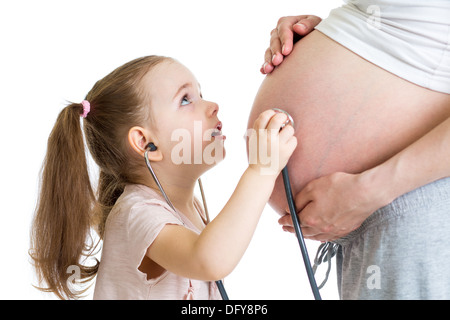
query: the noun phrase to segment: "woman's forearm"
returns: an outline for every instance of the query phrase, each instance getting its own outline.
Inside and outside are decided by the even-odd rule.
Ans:
[[[367,171],[362,174],[372,186],[373,193],[379,193],[375,197],[381,201],[380,204],[386,205],[399,196],[417,188],[439,179],[450,176],[450,117],[418,140],[382,164]]]

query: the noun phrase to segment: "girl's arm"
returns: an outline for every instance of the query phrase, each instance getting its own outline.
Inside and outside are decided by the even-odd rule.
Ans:
[[[161,231],[147,252],[147,256],[164,268],[182,276],[202,280],[217,280],[223,278],[233,270],[243,255],[249,244],[261,214],[272,192],[275,181],[282,168],[286,165],[297,144],[293,128],[289,126],[284,127],[280,132],[279,129],[286,120],[286,115],[269,110],[260,115],[254,124],[253,138],[257,138],[259,142],[252,145],[266,148],[269,152],[269,164],[258,158],[255,164],[251,163],[241,178],[233,194],[225,206],[212,222],[207,225],[200,235],[182,226],[166,225]]]
[[[305,237],[312,239],[323,241],[335,239],[345,235],[360,226],[363,221],[374,211],[391,202],[399,196],[417,188],[439,179],[450,176],[450,117],[414,143],[383,163],[360,174],[337,173],[322,177],[312,181],[296,196],[296,204]],[[292,231],[290,218],[286,215],[279,220],[285,230]]]

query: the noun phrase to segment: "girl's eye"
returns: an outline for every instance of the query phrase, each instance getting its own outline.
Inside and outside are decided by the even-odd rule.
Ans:
[[[189,104],[192,102],[188,99],[187,95],[183,97],[181,102],[181,106],[184,106]]]

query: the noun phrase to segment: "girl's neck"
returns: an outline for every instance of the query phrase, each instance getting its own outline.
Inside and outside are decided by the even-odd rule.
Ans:
[[[205,224],[201,214],[194,203],[195,202],[194,191],[198,180],[202,173],[206,171],[204,166],[167,166],[167,164],[162,162],[152,163],[152,168],[155,174],[168,198],[175,208],[189,219],[194,226],[201,230],[204,228]],[[139,183],[143,184],[153,189],[162,195],[161,191],[146,167],[145,167],[140,176],[143,179]]]
[[[164,182],[160,181],[165,192],[170,201],[173,205],[177,211],[184,215],[198,230],[202,230],[205,226],[204,220],[201,214],[197,208],[194,203],[194,192],[196,180],[189,184],[183,183],[184,184],[168,183],[164,180]],[[154,181],[151,186],[152,188],[162,195],[161,192]]]
[[[182,212],[188,212],[195,209],[194,202],[194,192],[198,178],[181,174],[177,174],[177,172],[168,170],[163,170],[157,165],[153,165],[153,169],[163,189],[173,206]],[[155,190],[162,195],[161,191],[146,168],[146,172],[142,175],[143,179],[139,183],[143,184]],[[170,172],[170,174],[166,174],[166,172]]]

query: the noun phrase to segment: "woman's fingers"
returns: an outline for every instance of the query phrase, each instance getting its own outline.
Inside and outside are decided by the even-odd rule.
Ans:
[[[295,43],[300,38],[313,31],[315,26],[321,21],[321,18],[313,15],[301,15],[299,16],[289,16],[283,17],[278,20],[277,27],[271,31],[270,46],[266,51],[264,57],[264,63],[260,71],[264,74],[271,73],[275,67],[281,64],[285,56],[289,55],[292,51]]]

